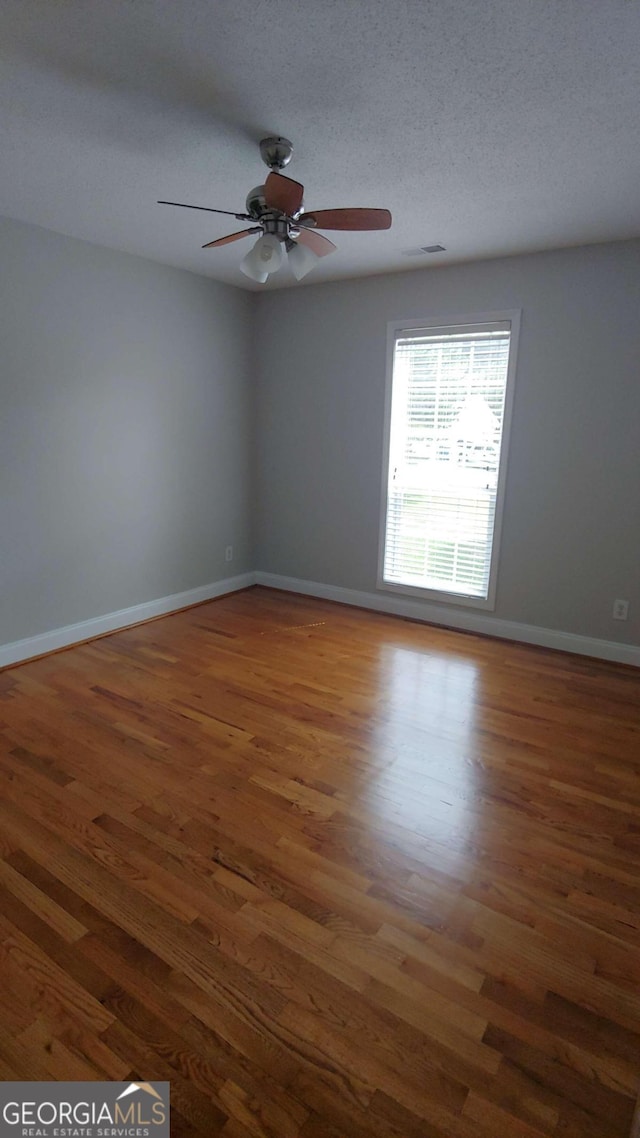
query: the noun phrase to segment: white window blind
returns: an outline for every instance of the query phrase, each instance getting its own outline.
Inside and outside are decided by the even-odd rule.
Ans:
[[[494,323],[397,332],[393,360],[388,484],[383,578],[386,583],[486,600],[489,593],[511,335],[510,321]]]

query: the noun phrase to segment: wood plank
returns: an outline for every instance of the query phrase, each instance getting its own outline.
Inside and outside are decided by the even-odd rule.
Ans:
[[[168,1078],[172,1085],[172,1132],[177,1138],[219,1134],[229,1138],[423,1138],[629,1138],[640,1077],[640,675],[629,668],[430,627],[257,587],[6,671],[0,679],[0,1077],[6,1079]]]

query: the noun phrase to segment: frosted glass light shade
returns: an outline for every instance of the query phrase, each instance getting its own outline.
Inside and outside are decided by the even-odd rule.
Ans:
[[[253,256],[254,248],[241,260],[239,267],[241,271],[248,277],[258,283],[265,283],[269,274],[261,268],[260,265],[255,263],[256,259]]]
[[[264,271],[268,273],[276,272],[281,266],[284,259],[284,253],[282,243],[277,237],[271,234],[264,234],[257,242],[254,250]]]
[[[240,264],[240,268],[243,273],[259,283],[264,283],[270,273],[277,271],[283,263],[284,255],[281,241],[275,236],[271,234],[263,234]]]
[[[296,279],[300,280],[310,272],[316,264],[319,258],[311,249],[306,246],[296,243],[289,249],[288,256],[289,264]]]

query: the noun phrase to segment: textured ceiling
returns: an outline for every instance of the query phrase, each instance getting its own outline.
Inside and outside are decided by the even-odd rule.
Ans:
[[[306,278],[313,281],[640,235],[640,1],[636,0],[52,0],[3,0],[0,9],[0,213],[246,287],[251,285],[237,270],[245,245],[202,251],[200,245],[241,226],[233,219],[157,206],[157,197],[242,211],[247,191],[267,176],[255,143],[266,134],[279,133],[293,140],[296,152],[287,173],[306,184],[306,208],[357,205],[390,207],[395,222],[388,233],[333,235],[339,248]],[[438,241],[448,252],[420,259],[403,253]],[[270,279],[270,288],[295,283],[287,269]]]

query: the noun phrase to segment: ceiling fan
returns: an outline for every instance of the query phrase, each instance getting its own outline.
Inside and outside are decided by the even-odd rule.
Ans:
[[[316,229],[363,231],[388,229],[391,225],[391,213],[386,209],[354,207],[303,212],[304,185],[279,173],[291,159],[293,147],[289,140],[281,137],[267,137],[260,142],[261,157],[271,171],[263,184],[252,189],[246,198],[246,212],[238,212],[164,201],[157,203],[224,214],[255,223],[250,227],[209,242],[202,248],[213,248],[231,243],[253,234],[261,235],[240,264],[241,271],[255,282],[262,283],[284,263],[286,249],[289,264],[296,279],[300,280],[312,269],[319,259],[333,252],[336,246]]]

